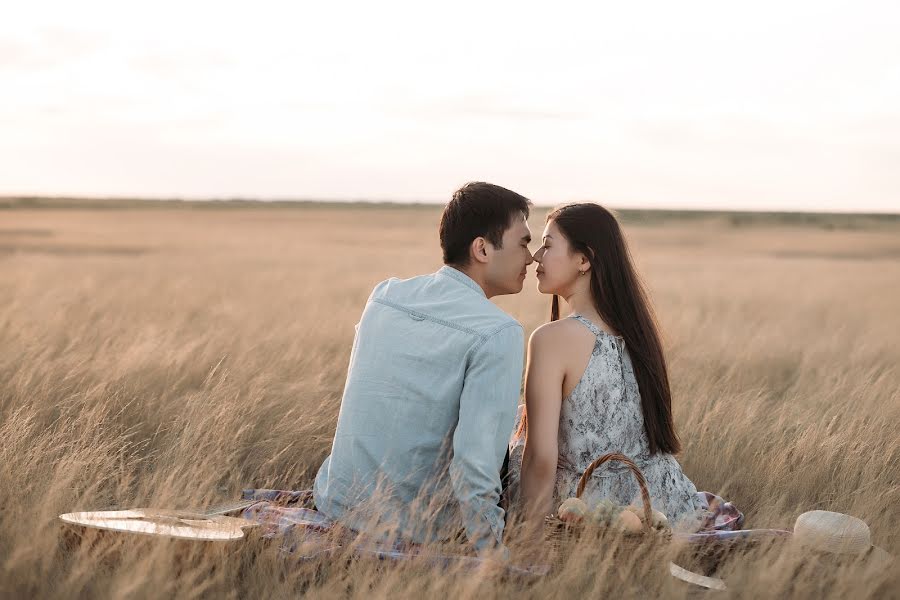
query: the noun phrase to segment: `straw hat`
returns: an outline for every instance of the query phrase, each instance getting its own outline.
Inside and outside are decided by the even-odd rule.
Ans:
[[[879,561],[889,561],[893,558],[884,550],[873,545],[868,525],[862,520],[852,516],[831,511],[815,510],[800,514],[795,523],[793,537],[794,542],[807,549],[823,553],[845,556],[869,556]]]

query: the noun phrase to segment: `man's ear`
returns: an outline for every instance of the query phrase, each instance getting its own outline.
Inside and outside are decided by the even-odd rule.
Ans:
[[[472,260],[482,263],[486,263],[488,259],[487,242],[484,237],[477,237],[472,242],[470,246],[470,256]]]

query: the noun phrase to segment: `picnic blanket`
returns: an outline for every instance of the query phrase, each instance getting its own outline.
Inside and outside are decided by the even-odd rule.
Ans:
[[[242,517],[262,525],[262,537],[279,541],[281,550],[301,560],[308,560],[344,550],[357,557],[370,557],[382,560],[399,561],[416,559],[439,568],[477,569],[483,565],[483,560],[471,554],[467,555],[462,548],[455,553],[436,553],[434,549],[413,542],[372,537],[343,527],[338,523],[314,509],[311,490],[291,491],[267,489],[248,489],[242,491],[242,500],[259,500],[243,510]],[[719,541],[790,534],[776,530],[741,530],[745,517],[736,507],[710,492],[698,492],[702,504],[711,509],[701,515],[698,530],[692,533],[675,533],[674,537],[683,543],[703,545]],[[523,566],[509,565],[505,568],[511,575],[540,576],[549,572],[549,565],[535,565]]]
[[[281,550],[291,554],[299,560],[309,560],[345,550],[354,557],[367,557],[390,561],[418,560],[431,566],[443,569],[458,568],[465,570],[474,570],[482,566],[484,561],[476,556],[459,553],[437,553],[427,546],[406,541],[378,538],[348,529],[312,508],[312,490],[290,491],[266,489],[249,489],[242,492],[242,500],[260,500],[242,511],[243,518],[262,524],[262,537],[281,541]],[[506,564],[505,569],[510,575],[529,576],[540,576],[549,572],[549,565],[516,566]]]

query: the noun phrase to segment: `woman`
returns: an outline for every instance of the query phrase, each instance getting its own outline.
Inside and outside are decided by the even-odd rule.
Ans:
[[[513,447],[509,468],[513,480],[520,470],[520,502],[531,525],[536,525],[564,499],[575,495],[580,475],[593,460],[605,453],[620,452],[632,458],[645,475],[654,507],[674,522],[704,507],[694,485],[684,474],[673,455],[681,449],[673,424],[668,376],[657,327],[645,291],[635,271],[619,225],[611,213],[599,205],[587,203],[564,206],[549,213],[541,247],[535,255],[540,292],[553,295],[550,322],[536,329],[529,342],[525,391],[526,405],[516,436],[525,440],[524,449]],[[593,475],[582,497],[589,503],[607,497],[623,505],[639,500],[639,490],[633,475],[621,463],[607,463]],[[559,297],[563,298],[571,314],[560,321]]]

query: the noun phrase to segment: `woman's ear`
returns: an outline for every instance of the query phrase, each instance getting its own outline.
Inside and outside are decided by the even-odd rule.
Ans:
[[[585,272],[589,271],[591,267],[591,262],[584,254],[580,254],[579,267],[579,271]]]

